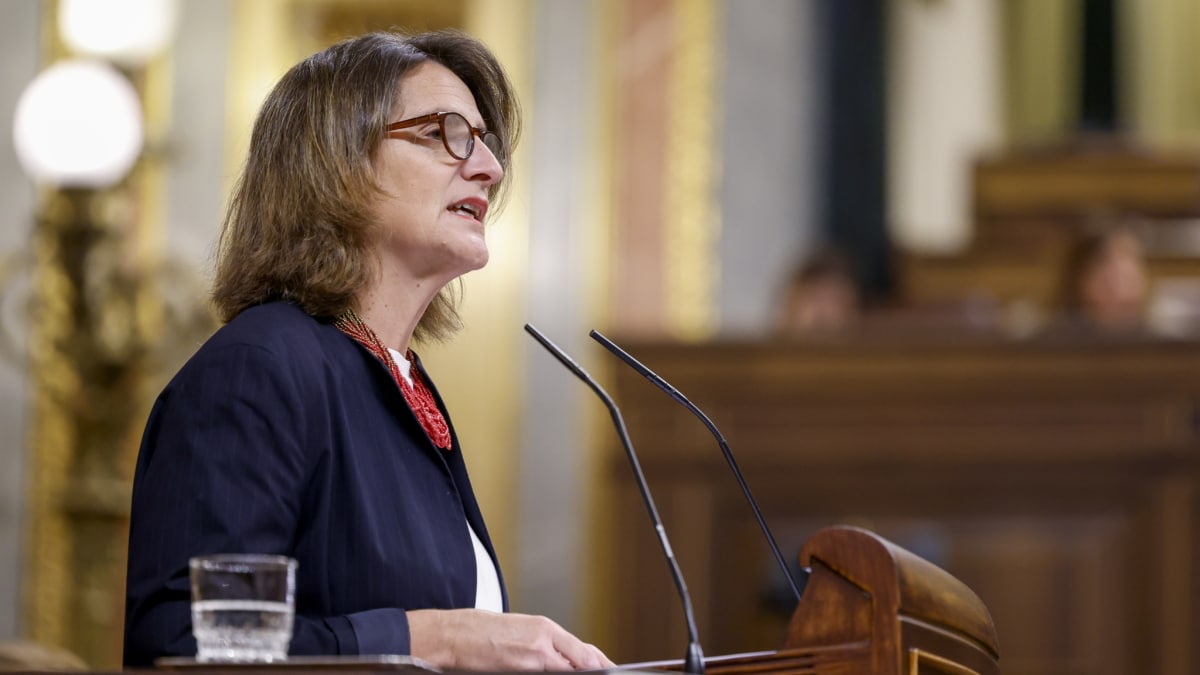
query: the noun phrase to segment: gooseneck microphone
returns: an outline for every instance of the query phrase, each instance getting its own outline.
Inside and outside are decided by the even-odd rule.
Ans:
[[[598,331],[592,330],[589,335],[621,360],[647,379],[696,416],[706,427],[715,438],[743,493],[764,535],[777,562],[798,602],[800,601],[801,593],[759,508],[739,468],[725,439],[710,418],[673,386]],[[807,571],[801,571],[807,581]]]
[[[600,397],[609,411],[620,440],[630,464],[640,492],[657,535],[683,606],[689,642],[684,660],[684,671],[698,675],[704,675],[704,660],[697,633],[691,599],[670,545],[629,436],[619,409],[604,389],[580,366],[556,345],[530,324],[525,324],[525,330]]]

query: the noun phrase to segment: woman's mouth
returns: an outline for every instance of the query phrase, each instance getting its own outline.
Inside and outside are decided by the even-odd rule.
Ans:
[[[487,211],[487,205],[486,201],[474,198],[471,198],[454,203],[448,209],[450,212],[467,217],[482,223]]]

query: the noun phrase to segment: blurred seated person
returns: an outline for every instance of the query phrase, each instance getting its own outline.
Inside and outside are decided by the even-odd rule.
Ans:
[[[1128,223],[1089,234],[1079,242],[1069,256],[1065,271],[1063,298],[1069,320],[1106,331],[1129,331],[1144,328],[1149,292],[1149,282],[1144,250],[1137,232]]]
[[[824,250],[795,268],[783,292],[783,296],[776,319],[775,331],[777,336],[789,336],[831,334],[841,332],[857,324],[860,313],[860,296],[849,264],[843,256],[833,250]]]

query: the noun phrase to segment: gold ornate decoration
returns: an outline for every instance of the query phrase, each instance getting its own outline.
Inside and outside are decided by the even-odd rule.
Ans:
[[[122,660],[123,602],[131,485],[136,448],[156,382],[178,366],[180,345],[193,345],[215,326],[189,267],[158,263],[165,181],[161,157],[153,151],[169,125],[170,68],[168,60],[158,59],[125,72],[141,95],[150,148],[120,184],[109,189],[49,188],[39,194],[38,215],[31,238],[29,365],[32,407],[30,427],[23,602],[23,632],[35,642],[72,651],[95,669],[119,668]],[[43,22],[47,64],[67,55],[56,34],[57,5],[47,2]],[[179,296],[169,303],[164,288]]]
[[[150,264],[147,255],[131,255],[139,247],[132,226],[141,168],[122,185],[107,191],[68,189],[47,192],[33,238],[33,312],[29,354],[34,405],[31,427],[30,512],[24,601],[26,633],[38,643],[66,648],[97,668],[120,667],[124,585],[131,483],[137,443],[153,393],[151,383],[173,370],[179,362],[178,344],[191,345],[212,331],[214,323],[195,281]],[[185,308],[168,309],[161,290],[169,286],[187,295]]]
[[[144,413],[142,383],[153,338],[140,334],[137,307],[143,282],[136,270],[123,265],[125,238],[113,221],[103,219],[106,205],[125,197],[118,191],[106,193],[66,188],[50,194],[34,235],[36,252],[33,291],[37,304],[31,337],[34,392],[32,510],[26,602],[31,636],[37,642],[66,647],[97,668],[120,665],[124,566],[135,429]]]
[[[719,319],[715,295],[720,277],[718,246],[721,224],[720,207],[717,193],[720,177],[719,71],[717,54],[721,54],[716,3],[712,0],[675,0],[674,11],[676,28],[671,73],[666,147],[664,212],[666,329],[674,337],[695,342],[709,337],[716,331]]]
[[[62,646],[69,645],[64,616],[71,589],[68,570],[69,544],[69,524],[60,515],[58,504],[66,489],[66,479],[71,461],[70,450],[75,441],[75,428],[65,423],[65,407],[62,402],[72,398],[78,387],[78,375],[70,364],[58,358],[56,346],[66,341],[70,334],[66,319],[71,302],[69,281],[63,269],[47,263],[60,258],[55,240],[44,235],[35,237],[33,244],[35,271],[32,283],[34,301],[40,306],[39,318],[32,323],[30,338],[33,414],[30,435],[31,456],[28,501],[31,514],[27,539],[24,596],[26,632],[37,642]],[[53,202],[46,207],[47,214],[55,212]],[[59,200],[60,209],[70,208]]]

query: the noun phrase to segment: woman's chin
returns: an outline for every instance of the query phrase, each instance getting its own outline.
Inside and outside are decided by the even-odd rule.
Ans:
[[[481,269],[486,266],[490,258],[490,254],[485,245],[476,254],[471,264],[470,271],[475,271]]]
[[[469,252],[465,252],[460,258],[459,272],[458,276],[484,268],[488,262],[490,258],[489,252],[485,245],[476,250]]]

